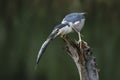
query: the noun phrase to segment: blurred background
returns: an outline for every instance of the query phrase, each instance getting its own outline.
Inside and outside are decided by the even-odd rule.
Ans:
[[[120,80],[120,46],[119,47],[120,43],[119,44],[120,38],[120,0],[0,0],[0,80],[79,80],[79,76],[77,70],[77,69],[72,59],[66,53],[64,49],[65,44],[63,40],[59,38],[57,38],[53,41],[51,42],[43,56],[40,62],[36,71],[34,71],[34,68],[38,52],[42,44],[50,33],[55,25],[60,24],[60,23],[65,15],[70,13],[73,12],[86,12],[86,22],[84,27],[81,32],[83,36],[82,39],[88,42],[92,49],[97,61],[98,67],[100,70],[99,74],[100,78],[100,80]],[[74,34],[70,34],[77,40],[78,38],[77,33],[72,33]]]

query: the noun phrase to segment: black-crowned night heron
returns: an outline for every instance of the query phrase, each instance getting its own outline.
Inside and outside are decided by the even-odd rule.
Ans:
[[[38,64],[41,57],[47,46],[50,41],[58,36],[58,35],[63,36],[73,31],[76,31],[77,32],[79,37],[79,41],[81,41],[81,39],[80,32],[83,26],[84,26],[85,18],[84,13],[71,13],[67,15],[66,15],[62,22],[60,22],[62,23],[56,26],[55,27],[52,32],[48,37],[44,43],[42,45],[38,54],[37,58],[37,62],[36,63]]]

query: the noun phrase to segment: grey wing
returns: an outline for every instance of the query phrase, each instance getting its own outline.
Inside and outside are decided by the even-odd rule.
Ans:
[[[73,24],[73,28],[76,32],[80,32],[84,25],[85,21],[85,19],[80,20],[82,21],[77,21]]]

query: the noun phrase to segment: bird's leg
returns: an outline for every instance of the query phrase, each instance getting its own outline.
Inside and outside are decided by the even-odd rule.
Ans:
[[[79,42],[81,42],[81,37],[80,32],[78,32]]]
[[[80,45],[80,49],[82,45],[81,42],[82,41],[80,32],[79,31],[75,29],[76,28],[72,26],[73,30],[75,30],[78,34],[79,39],[78,44]]]
[[[80,49],[82,47],[82,43],[81,40],[82,42],[81,36],[79,31],[78,34],[79,39],[78,44],[80,45]]]

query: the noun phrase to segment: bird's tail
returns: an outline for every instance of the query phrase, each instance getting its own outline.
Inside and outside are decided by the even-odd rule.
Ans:
[[[39,51],[37,58],[37,62],[36,63],[38,64],[40,59],[44,52],[47,46],[51,40],[52,39],[47,39],[42,45]]]
[[[37,56],[36,64],[34,68],[36,70],[39,62],[47,46],[50,42],[52,39],[50,38],[48,38],[42,45]]]
[[[52,32],[47,39],[42,45],[39,51],[37,58],[36,64],[38,64],[46,48],[52,39],[53,39],[59,35],[57,33],[59,32],[57,30],[53,30]]]

